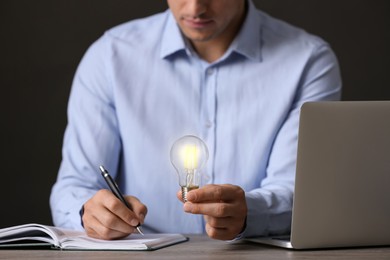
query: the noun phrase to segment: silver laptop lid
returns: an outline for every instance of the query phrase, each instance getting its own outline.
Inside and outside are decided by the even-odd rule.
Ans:
[[[319,102],[307,103],[302,106],[301,112],[299,133],[297,166],[291,239],[292,246],[297,249],[335,247],[390,245],[390,101],[340,101],[338,102]]]

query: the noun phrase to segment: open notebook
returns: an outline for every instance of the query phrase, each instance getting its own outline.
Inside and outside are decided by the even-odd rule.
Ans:
[[[89,237],[84,232],[64,229],[40,224],[24,224],[0,229],[0,248],[23,247],[36,247],[47,246],[54,249],[69,250],[154,250],[182,242],[187,241],[188,238],[180,234],[149,234],[143,235],[137,234],[133,234],[125,238],[116,240],[102,240]]]

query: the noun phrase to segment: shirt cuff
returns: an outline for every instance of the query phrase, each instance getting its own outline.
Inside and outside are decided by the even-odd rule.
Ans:
[[[80,222],[82,227],[84,228],[83,220],[82,217],[83,219],[84,209],[84,204],[83,204],[79,212],[80,218]]]

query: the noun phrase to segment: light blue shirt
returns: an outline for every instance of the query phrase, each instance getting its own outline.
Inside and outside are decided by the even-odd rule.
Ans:
[[[175,140],[184,135],[192,134],[200,137],[208,146],[210,155],[205,172],[205,183],[223,184],[228,183],[240,186],[245,190],[248,208],[247,227],[243,236],[266,235],[272,233],[287,233],[290,228],[294,183],[299,113],[301,105],[306,101],[327,100],[336,100],[340,98],[341,82],[338,64],[334,54],[326,42],[299,29],[275,19],[256,9],[251,1],[246,19],[241,30],[222,58],[210,64],[200,59],[183,37],[170,11],[120,25],[108,31],[91,46],[83,58],[75,75],[68,106],[68,122],[63,143],[63,158],[50,199],[54,225],[81,230],[79,211],[83,204],[100,189],[108,188],[99,172],[99,165],[104,165],[114,177],[125,194],[136,196],[149,208],[143,228],[152,232],[203,233],[205,224],[202,216],[185,213],[176,193],[180,188],[175,170],[170,162],[170,149]]]

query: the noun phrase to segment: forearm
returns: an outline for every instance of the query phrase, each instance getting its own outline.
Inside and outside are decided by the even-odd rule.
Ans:
[[[64,181],[60,182],[57,182],[53,187],[50,199],[50,203],[52,214],[53,222],[55,226],[56,226],[78,230],[82,230],[81,220],[79,212],[83,204],[91,197],[96,193],[96,190],[90,189],[83,187],[72,185],[70,182]]]

